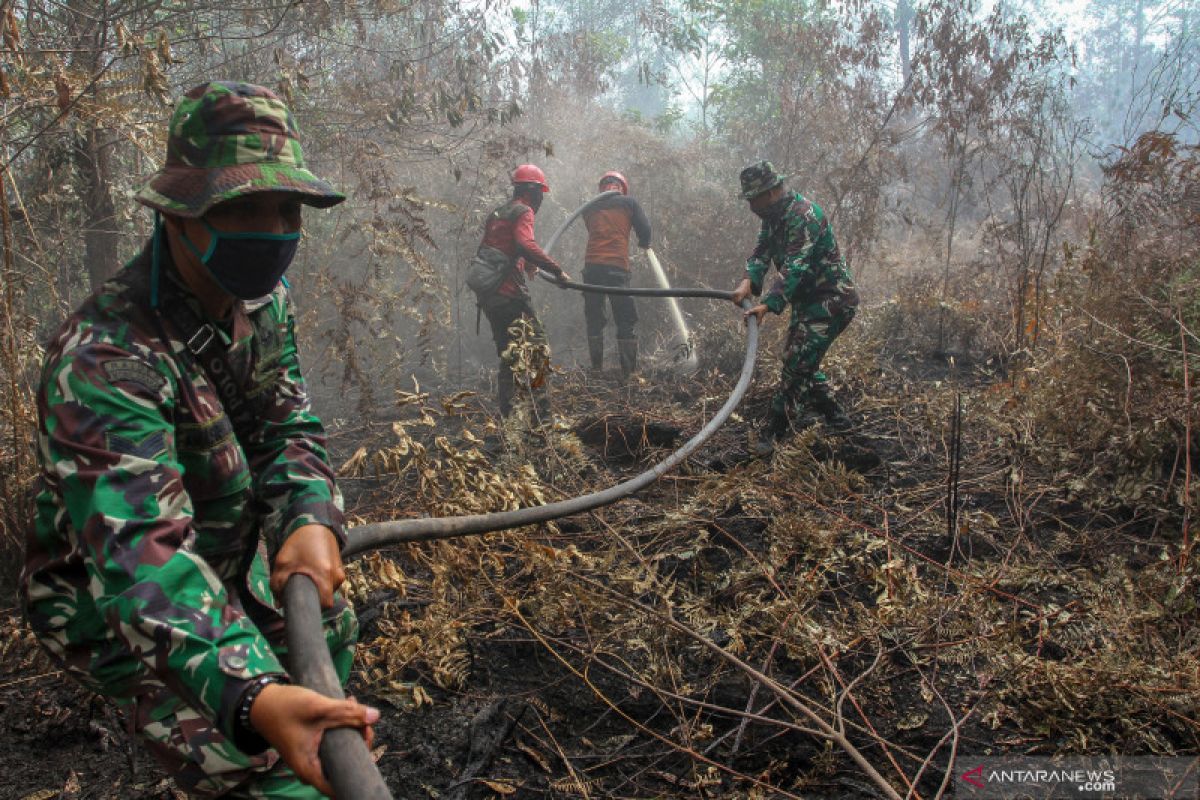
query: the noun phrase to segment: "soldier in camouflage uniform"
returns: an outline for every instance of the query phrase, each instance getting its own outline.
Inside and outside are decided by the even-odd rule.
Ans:
[[[745,168],[740,175],[741,195],[762,222],[756,248],[747,261],[746,275],[732,295],[738,306],[749,294],[760,295],[769,266],[774,263],[779,273],[762,302],[745,312],[761,321],[767,310],[779,315],[789,303],[792,309],[780,385],[772,400],[770,410],[756,446],[759,454],[770,454],[776,441],[794,427],[801,427],[816,421],[813,411],[834,428],[845,429],[850,423],[834,398],[826,377],[820,370],[820,363],[831,344],[853,319],[859,300],[848,268],[842,258],[822,208],[799,193],[785,189],[783,176],[766,160]]]
[[[184,791],[195,797],[313,798],[331,792],[316,756],[322,730],[357,726],[368,736],[379,712],[351,701],[336,701],[286,682],[287,656],[276,598],[290,575],[301,573],[315,580],[324,610],[326,640],[343,682],[348,677],[358,627],[352,610],[336,592],[344,576],[339,550],[344,541],[342,502],[298,365],[290,293],[281,278],[299,243],[301,203],[325,209],[345,198],[305,168],[293,117],[280,98],[259,86],[210,82],[180,98],[170,123],[166,164],[135,197],[156,212],[154,234],[143,250],[74,313],[48,345],[38,398],[41,480],[36,527],[28,539],[22,590],[28,621],[43,645],[68,674],[116,703],[129,724]],[[210,373],[195,354],[198,332],[224,350],[224,364],[254,413],[231,419]],[[179,312],[185,308],[203,327],[185,336]]]

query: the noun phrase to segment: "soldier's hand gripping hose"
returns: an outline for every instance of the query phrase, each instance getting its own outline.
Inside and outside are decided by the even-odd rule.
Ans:
[[[752,294],[752,285],[749,278],[743,278],[732,294],[731,299],[734,304],[740,306],[744,300]]]
[[[322,769],[319,753],[323,736],[331,729],[352,729],[363,737],[368,751],[373,741],[373,725],[380,717],[380,710],[360,704],[352,698],[343,700],[332,699],[302,686],[273,683],[262,688],[250,709],[250,721],[255,730],[275,748],[300,779],[327,795],[343,797],[332,786]]]
[[[755,321],[759,324],[761,324],[763,318],[769,310],[768,306],[764,304],[759,304],[744,310],[743,315],[744,319],[748,322],[750,317],[754,317]]]
[[[288,536],[274,560],[270,581],[272,592],[279,597],[292,574],[303,574],[308,576],[316,586],[322,608],[332,608],[334,601],[333,594],[346,579],[338,540],[330,529],[321,525],[305,525],[298,528]]]

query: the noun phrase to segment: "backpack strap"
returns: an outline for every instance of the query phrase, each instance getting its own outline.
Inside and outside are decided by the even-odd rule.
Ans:
[[[162,295],[163,306],[161,315],[170,318],[184,341],[186,350],[201,367],[208,380],[214,387],[222,405],[231,422],[236,437],[244,447],[257,428],[259,404],[250,400],[227,356],[219,334],[212,323],[204,321],[180,295],[178,291],[166,291]]]

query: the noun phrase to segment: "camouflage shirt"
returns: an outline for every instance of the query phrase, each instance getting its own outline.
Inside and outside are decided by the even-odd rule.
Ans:
[[[282,283],[265,299],[236,303],[232,322],[221,331],[231,367],[258,408],[258,429],[239,444],[215,390],[169,320],[149,308],[149,246],[68,319],[48,346],[38,398],[41,478],[36,527],[28,541],[22,585],[30,625],[51,654],[90,689],[115,697],[138,697],[148,680],[160,681],[230,734],[234,706],[251,677],[284,670],[265,638],[282,624],[268,585],[268,562],[290,532],[307,523],[325,524],[343,539],[341,501],[324,448],[324,428],[311,410],[298,364],[288,292]],[[162,284],[199,312],[195,299],[183,289],[164,249]]]
[[[831,228],[821,208],[797,192],[792,192],[793,202],[778,220],[763,220],[755,250],[747,261],[746,271],[756,295],[762,292],[764,279],[771,263],[778,268],[780,275],[762,301],[777,315],[790,303],[796,313],[809,317],[829,316],[832,308],[857,306],[858,298],[849,270],[841,256]]]

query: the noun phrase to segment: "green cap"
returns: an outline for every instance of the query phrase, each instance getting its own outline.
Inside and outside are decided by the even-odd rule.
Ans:
[[[178,101],[170,122],[165,165],[135,194],[136,201],[162,212],[190,218],[203,216],[213,205],[239,196],[268,191],[296,193],[304,203],[324,209],[343,201],[345,196],[311,173],[305,166],[294,118],[284,102],[269,89],[245,83],[212,82],[195,87]]]
[[[750,199],[781,184],[786,176],[777,173],[772,163],[766,160],[761,160],[741,170],[740,174],[741,196],[745,199]]]

